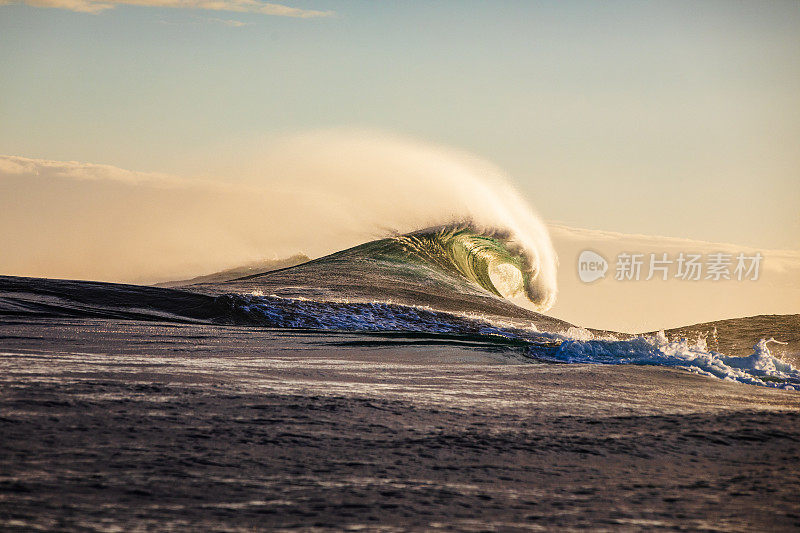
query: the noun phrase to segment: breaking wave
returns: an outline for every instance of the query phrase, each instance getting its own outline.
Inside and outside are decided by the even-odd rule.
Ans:
[[[549,296],[537,281],[540,270],[540,263],[535,251],[524,248],[510,236],[499,231],[477,232],[467,226],[455,226],[423,231],[397,237],[396,240],[413,256],[437,265],[446,270],[456,272],[490,292],[501,297],[514,300],[524,296],[539,309],[546,309],[550,304]]]

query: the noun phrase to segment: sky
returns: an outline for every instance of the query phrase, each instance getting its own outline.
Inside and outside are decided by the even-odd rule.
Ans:
[[[642,235],[683,239],[710,251],[720,246],[774,252],[800,249],[800,1],[788,1],[414,2],[297,1],[284,4],[247,0],[0,0],[0,148],[1,236],[4,249],[18,251],[0,258],[2,273],[132,281],[156,277],[157,271],[132,271],[134,254],[153,246],[140,234],[127,255],[118,254],[119,237],[87,239],[114,212],[134,206],[136,197],[146,208],[115,222],[120,226],[171,220],[165,212],[186,207],[170,182],[182,190],[227,191],[227,201],[248,202],[254,175],[263,174],[259,192],[276,178],[275,158],[254,156],[262,147],[316,132],[361,131],[459,151],[495,165],[552,227],[561,262],[562,297],[554,310],[589,326],[647,328],[667,316],[648,311],[653,324],[636,323],[645,307],[630,306],[624,322],[605,322],[601,306],[587,309],[572,266],[579,242],[612,256],[631,242],[655,252],[661,240],[641,240]],[[265,249],[264,241],[249,234],[236,238],[217,229],[227,219],[208,217],[197,227],[227,245],[206,264],[181,262],[186,273],[203,274],[202,268],[232,267],[221,258],[253,259],[256,248],[266,254],[314,252],[314,244]],[[770,312],[796,312],[798,271],[792,266],[765,293],[750,289],[731,309]],[[203,255],[202,241],[163,227],[162,247]],[[291,172],[286,172],[296,191],[320,185],[326,176]],[[214,195],[196,193],[193,221],[213,208]],[[704,295],[720,303],[696,318],[711,320],[726,309],[715,288]],[[95,214],[77,217],[64,207],[68,197],[78,211],[92,205]],[[253,222],[243,212],[237,219],[243,229]],[[644,289],[625,298],[652,299]],[[69,265],[52,263],[58,249]],[[51,174],[75,180],[54,184]],[[364,165],[380,173],[380,160]],[[607,234],[623,235],[608,246]],[[335,172],[351,168],[339,160]],[[302,208],[316,209],[312,198]]]
[[[301,1],[284,6],[249,0],[129,0],[38,0],[0,5],[0,153],[36,158],[86,161],[142,171],[182,173],[196,170],[196,157],[251,138],[335,127],[375,128],[470,151],[502,167],[546,219],[587,228],[684,237],[774,248],[798,248],[800,233],[800,5],[797,1],[743,2],[351,2]]]

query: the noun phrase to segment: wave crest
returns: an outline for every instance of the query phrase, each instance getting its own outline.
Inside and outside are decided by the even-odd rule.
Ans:
[[[547,293],[538,289],[536,283],[540,270],[540,263],[536,251],[525,248],[509,233],[501,230],[478,230],[465,224],[424,230],[396,237],[406,252],[417,258],[437,265],[446,270],[460,274],[493,294],[519,303],[519,298],[524,298],[538,310],[550,305]]]

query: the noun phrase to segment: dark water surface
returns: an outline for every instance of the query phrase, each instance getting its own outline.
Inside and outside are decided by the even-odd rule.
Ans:
[[[0,522],[4,530],[93,530],[116,531],[179,529],[235,531],[258,529],[374,530],[681,529],[714,531],[797,530],[800,526],[800,397],[799,393],[729,382],[658,366],[557,364],[533,363],[519,346],[476,337],[394,332],[327,332],[103,318],[6,315],[0,323]]]

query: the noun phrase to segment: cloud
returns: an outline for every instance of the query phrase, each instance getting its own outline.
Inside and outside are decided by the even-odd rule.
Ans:
[[[209,22],[231,27],[242,27],[250,25],[250,23],[246,23],[239,20],[231,19],[210,18],[206,20]]]
[[[185,184],[187,180],[161,173],[152,173],[132,171],[108,165],[70,161],[61,161],[29,158],[10,155],[0,155],[0,179],[13,176],[36,176],[46,178],[95,181],[104,180],[134,184],[146,183],[151,185],[168,186],[176,186]]]
[[[548,226],[552,235],[557,235],[561,239],[573,241],[592,241],[596,243],[615,245],[624,242],[629,249],[659,247],[667,251],[674,249],[695,250],[705,250],[746,252],[767,251],[772,255],[791,257],[800,261],[800,250],[769,250],[731,243],[722,243],[678,237],[615,232],[613,231],[571,227],[557,222],[550,222]]]
[[[23,3],[37,7],[55,8],[87,13],[97,13],[114,8],[119,5],[131,5],[147,7],[159,7],[193,9],[199,9],[215,11],[226,11],[244,13],[254,13],[267,15],[300,18],[332,17],[335,13],[331,11],[310,10],[297,8],[284,5],[256,0],[23,0]]]
[[[237,28],[244,27],[252,25],[252,23],[231,19],[225,19],[213,17],[197,17],[191,20],[159,20],[158,23],[163,25],[172,26],[184,26],[191,25],[196,26],[204,24],[214,24]]]

